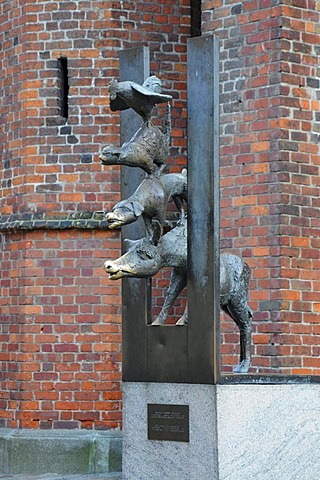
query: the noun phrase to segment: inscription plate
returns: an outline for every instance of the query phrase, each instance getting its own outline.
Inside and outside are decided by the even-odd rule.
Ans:
[[[163,440],[172,441],[189,442],[189,405],[162,404],[148,404],[148,440]]]

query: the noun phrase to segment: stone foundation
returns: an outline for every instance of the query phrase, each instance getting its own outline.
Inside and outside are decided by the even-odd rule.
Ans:
[[[318,447],[320,440],[320,418],[319,385],[218,385],[214,386],[202,385],[139,383],[124,383],[124,424],[123,479],[156,480],[168,479],[173,480],[235,480],[292,480],[300,478],[311,480],[319,480],[320,452]],[[147,440],[147,403],[159,403],[188,404],[190,411],[190,443]]]
[[[21,474],[32,475],[49,473],[64,474],[80,474],[117,472],[121,471],[121,447],[122,443],[120,431],[105,431],[53,430],[49,431],[39,430],[18,430],[0,429],[0,473],[11,474]]]

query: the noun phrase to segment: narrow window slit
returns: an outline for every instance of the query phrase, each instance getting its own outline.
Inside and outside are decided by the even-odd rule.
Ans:
[[[201,36],[201,0],[190,0],[190,35],[192,37]]]
[[[60,84],[60,115],[66,119],[68,118],[68,96],[69,92],[68,69],[68,59],[65,57],[60,57],[58,60],[58,69]]]

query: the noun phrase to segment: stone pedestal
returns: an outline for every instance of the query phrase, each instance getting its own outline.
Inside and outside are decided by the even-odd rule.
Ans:
[[[294,480],[298,479],[319,480],[320,458],[320,387],[316,385],[206,385],[139,383],[124,383],[123,480],[250,480]],[[190,442],[154,441],[147,438],[147,403],[182,404],[189,405],[190,417]]]
[[[296,480],[300,479],[311,480],[318,480],[320,468],[320,385],[287,385],[233,385],[217,386],[218,448],[219,479],[228,480]]]
[[[213,480],[217,479],[216,426],[216,408],[215,389],[209,385],[150,383],[131,383],[124,383],[123,391],[124,395],[123,464],[123,480],[131,480],[135,479],[144,480],[204,480],[208,478]],[[190,439],[189,443],[181,442],[148,440],[147,409],[147,403],[158,404],[170,404],[189,405],[190,433]]]

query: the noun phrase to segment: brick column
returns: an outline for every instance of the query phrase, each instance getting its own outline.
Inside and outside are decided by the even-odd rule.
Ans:
[[[221,230],[222,247],[243,254],[253,270],[250,299],[254,312],[254,372],[319,373],[319,284],[319,136],[319,75],[318,62],[320,38],[319,33],[319,2],[303,0],[281,2],[269,0],[234,2],[216,0],[203,2],[203,32],[216,32],[221,37],[221,177],[222,193]],[[222,327],[222,364],[227,372],[235,361],[234,353],[238,339],[233,325],[225,318]]]

